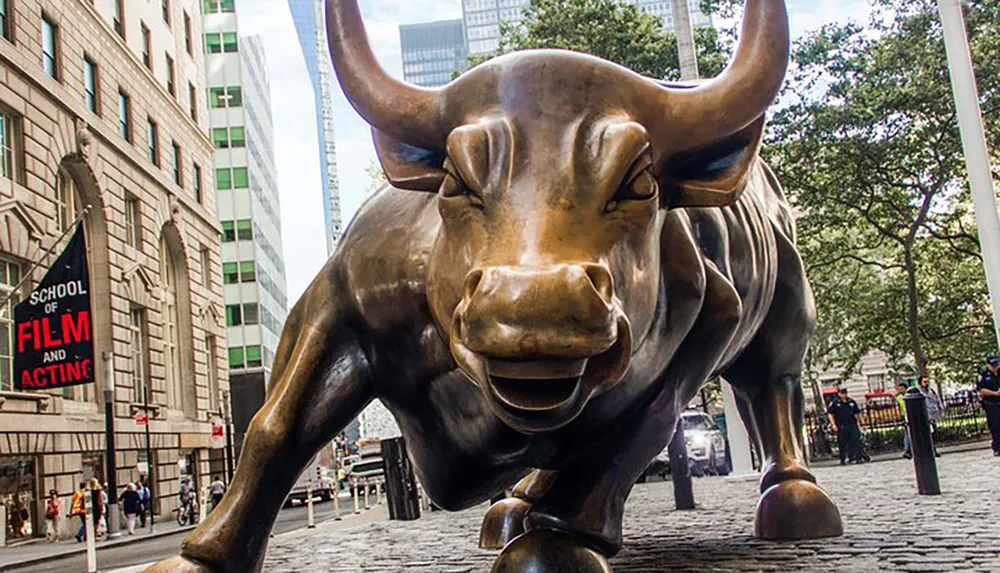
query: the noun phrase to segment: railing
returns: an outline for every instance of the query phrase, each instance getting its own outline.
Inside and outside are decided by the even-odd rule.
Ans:
[[[898,409],[895,398],[891,396],[870,396],[858,419],[862,432],[864,447],[869,455],[903,451],[905,423],[902,412]],[[985,413],[977,396],[945,398],[945,410],[934,437],[935,443],[945,445],[981,440],[988,436]],[[832,432],[826,413],[808,412],[805,417],[804,428],[811,460],[838,457],[836,434]]]

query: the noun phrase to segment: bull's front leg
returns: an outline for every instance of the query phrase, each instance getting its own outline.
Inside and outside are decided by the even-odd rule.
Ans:
[[[251,422],[233,481],[219,506],[183,542],[181,555],[154,565],[144,573],[246,573],[260,570],[273,521],[297,477],[319,449],[333,438],[373,397],[367,362],[352,332],[345,326],[349,317],[339,301],[349,299],[321,276],[297,304],[288,318],[278,349],[268,398]]]
[[[503,499],[491,505],[484,518],[480,533],[480,549],[501,549],[509,542],[525,532],[523,522],[533,503],[537,502],[548,490],[554,482],[557,474],[555,471],[535,470],[517,483],[512,492],[511,497]]]

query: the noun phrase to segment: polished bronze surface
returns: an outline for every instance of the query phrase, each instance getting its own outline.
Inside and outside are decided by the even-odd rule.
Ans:
[[[501,500],[491,505],[484,517],[480,532],[479,547],[483,549],[499,550],[504,548],[508,543],[525,532],[524,519],[531,508],[531,503],[518,497],[511,497]]]
[[[390,183],[364,204],[335,253],[290,313],[276,356],[268,398],[250,425],[235,478],[220,506],[184,541],[181,558],[152,567],[149,571],[242,573],[259,570],[273,520],[296,477],[312,456],[372,400],[381,399],[399,423],[420,481],[435,503],[448,511],[472,507],[529,476],[487,522],[487,541],[494,546],[521,531],[498,558],[496,572],[608,571],[607,558],[620,550],[624,501],[649,460],[669,442],[681,410],[706,380],[721,374],[735,386],[743,418],[765,459],[757,532],[767,538],[816,537],[841,531],[839,514],[805,467],[802,445],[802,392],[798,377],[815,320],[814,300],[795,246],[794,217],[777,181],[758,155],[766,110],[777,94],[786,70],[789,45],[787,13],[782,0],[747,0],[742,38],[731,66],[718,78],[696,86],[664,85],[597,58],[553,49],[513,53],[485,62],[439,90],[413,87],[387,76],[371,53],[356,0],[327,0],[328,34],[337,77],[354,108],[373,126],[375,146]]]

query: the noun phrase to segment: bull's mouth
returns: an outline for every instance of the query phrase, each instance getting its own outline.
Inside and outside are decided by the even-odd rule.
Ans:
[[[572,403],[581,392],[581,381],[586,368],[587,359],[564,361],[514,361],[489,359],[485,362],[490,389],[495,397],[508,407],[521,411],[539,413],[556,411]]]

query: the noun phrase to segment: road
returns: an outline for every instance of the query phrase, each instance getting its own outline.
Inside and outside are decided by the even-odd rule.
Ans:
[[[98,550],[98,566],[102,571],[147,563],[176,554],[186,532],[179,532],[175,534],[139,543]],[[49,562],[11,570],[19,572],[44,573],[75,573],[87,571],[85,554],[80,554]],[[303,505],[284,509],[278,515],[272,534],[280,534],[307,526],[307,507]],[[333,518],[332,503],[316,502],[315,515],[317,523]],[[340,499],[340,509],[346,516],[354,510],[351,499]]]

